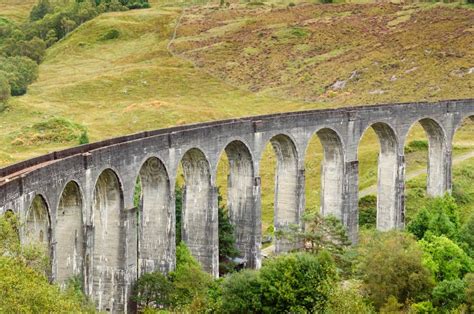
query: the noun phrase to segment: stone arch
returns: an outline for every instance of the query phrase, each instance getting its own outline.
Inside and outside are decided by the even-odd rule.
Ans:
[[[255,210],[254,185],[255,178],[254,174],[253,157],[247,145],[243,142],[239,140],[235,140],[226,145],[225,150],[228,159],[229,173],[227,179],[227,204],[231,223],[234,225],[234,229],[237,246],[241,254],[241,257],[247,260],[247,267],[256,268],[259,264],[259,257],[258,253],[260,248],[261,235],[260,224],[256,222],[261,220],[257,218]]]
[[[283,229],[293,224],[299,224],[301,215],[299,202],[300,198],[298,163],[298,156],[296,146],[294,142],[289,136],[282,134],[277,134],[269,140],[277,157],[277,162],[275,176],[275,189],[274,212],[274,227],[275,231]],[[275,251],[280,252],[289,250],[293,246],[285,241],[277,241]]]
[[[63,285],[72,277],[82,274],[84,247],[83,225],[82,221],[83,205],[82,194],[79,185],[74,181],[70,181],[65,186],[61,195],[56,215],[55,240],[56,238],[56,279],[59,284]]]
[[[125,303],[125,285],[123,275],[124,270],[125,254],[124,236],[122,230],[122,213],[124,205],[122,187],[117,175],[112,169],[107,169],[102,172],[98,178],[95,186],[92,210],[92,218],[94,233],[93,243],[92,276],[92,294],[97,306],[97,309],[103,311],[122,311]]]
[[[170,246],[173,241],[170,240],[170,233],[172,225],[171,209],[170,202],[171,198],[170,191],[170,182],[168,173],[162,161],[155,157],[149,157],[143,164],[138,174],[141,184],[140,224],[139,245],[139,273],[151,272],[157,270],[164,272],[168,271],[170,266]]]
[[[375,132],[378,138],[380,145],[380,149],[378,159],[378,172],[377,195],[377,217],[376,221],[377,229],[383,231],[389,230],[397,227],[401,219],[399,211],[400,204],[397,195],[397,190],[399,174],[398,145],[398,139],[394,130],[389,124],[382,122],[377,122],[370,125],[367,129],[371,127]],[[359,140],[359,145],[362,138],[363,136]]]
[[[37,194],[34,198],[26,214],[26,221],[24,227],[24,235],[23,242],[29,244],[37,244],[41,246],[48,257],[50,255],[51,227],[51,222],[48,203],[45,198],[41,194]]]
[[[427,187],[427,194],[430,196],[441,196],[448,190],[447,175],[447,162],[446,153],[447,147],[445,131],[439,123],[433,119],[429,118],[423,118],[412,124],[411,129],[415,123],[420,123],[428,138],[429,147],[428,150],[428,164]]]
[[[182,240],[186,243],[194,257],[199,261],[205,270],[212,274],[217,276],[218,272],[218,260],[217,209],[217,197],[216,192],[211,183],[211,178],[210,165],[206,156],[199,148],[190,148],[183,156],[181,160],[185,182],[183,193],[182,220]]]
[[[329,128],[324,128],[319,130],[315,133],[321,143],[323,150],[323,159],[321,169],[321,213],[324,215],[331,215],[341,220],[343,219],[343,191],[344,169],[344,150],[341,138],[337,132]]]

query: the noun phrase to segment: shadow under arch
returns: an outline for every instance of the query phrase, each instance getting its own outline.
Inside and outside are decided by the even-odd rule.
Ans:
[[[75,276],[82,275],[83,265],[84,244],[83,225],[83,205],[82,194],[78,184],[74,181],[70,181],[65,186],[61,194],[57,212],[56,213],[56,219],[55,234],[56,244],[55,248],[56,252],[56,280],[63,288],[67,282],[67,280]]]
[[[398,139],[394,130],[389,124],[382,122],[377,122],[370,125],[364,132],[359,141],[359,146],[362,139],[369,128],[372,128],[376,134],[380,145],[380,149],[378,157],[377,184],[377,203],[376,226],[378,230],[385,231],[398,227],[403,222],[400,200],[397,196],[398,179],[400,175],[398,152]]]
[[[182,222],[182,239],[186,244],[195,258],[199,261],[205,270],[215,276],[218,276],[218,230],[217,197],[216,189],[212,187],[211,182],[210,164],[204,153],[199,148],[190,148],[183,156],[181,160],[185,183],[183,191]]]
[[[440,196],[450,189],[449,185],[446,179],[447,177],[447,172],[450,167],[447,163],[446,153],[447,147],[445,131],[438,122],[430,118],[424,118],[417,121],[410,126],[410,130],[417,122],[421,125],[425,132],[428,139],[428,159],[427,192],[428,196]]]
[[[22,242],[28,244],[37,244],[44,249],[45,254],[49,257],[50,256],[51,238],[51,221],[49,207],[43,195],[37,194],[34,198],[26,214],[26,219],[24,227],[24,233]]]
[[[315,134],[321,143],[323,150],[323,158],[321,168],[321,199],[320,203],[321,213],[326,216],[331,215],[343,221],[343,191],[344,169],[344,150],[341,138],[337,132],[329,128],[323,128],[315,132]]]
[[[139,208],[139,243],[138,270],[140,274],[155,271],[167,272],[173,264],[170,253],[172,242],[171,238],[172,212],[171,206],[170,183],[168,173],[162,161],[156,157],[149,157],[143,164],[139,171],[138,178],[141,185],[141,196]]]
[[[227,189],[227,205],[230,221],[234,227],[234,233],[237,247],[240,253],[240,257],[246,260],[246,266],[250,268],[256,268],[260,267],[261,261],[260,255],[261,237],[261,227],[260,223],[261,218],[259,214],[255,209],[256,202],[254,192],[255,178],[253,160],[252,155],[247,145],[243,142],[239,140],[233,140],[225,146],[224,150],[228,164]]]
[[[124,293],[125,289],[125,280],[123,275],[125,267],[125,237],[122,230],[122,213],[124,206],[123,193],[119,179],[116,173],[111,169],[105,169],[98,178],[95,186],[92,210],[92,218],[94,233],[93,241],[92,276],[91,280],[92,286],[92,294],[96,304],[96,308],[101,311],[123,311],[126,297]]]
[[[274,215],[274,228],[275,232],[286,229],[290,225],[300,224],[301,214],[299,188],[300,184],[299,179],[300,177],[298,169],[298,155],[295,143],[288,135],[283,134],[279,134],[272,137],[270,141],[277,159],[275,175]],[[288,241],[278,239],[275,243],[275,253],[289,251],[294,245]]]

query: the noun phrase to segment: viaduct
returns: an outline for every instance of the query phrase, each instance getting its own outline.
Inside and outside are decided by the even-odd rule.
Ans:
[[[456,130],[465,118],[474,118],[474,98],[428,103],[407,103],[285,113],[197,124],[145,132],[107,140],[55,152],[0,169],[0,215],[12,210],[23,222],[20,232],[22,243],[39,242],[49,251],[51,259],[51,279],[61,285],[70,277],[78,275],[84,278],[85,292],[93,298],[99,310],[127,312],[127,301],[132,284],[139,274],[156,270],[167,272],[175,267],[175,185],[178,166],[182,164],[185,181],[183,202],[182,237],[194,255],[209,273],[218,276],[218,229],[216,171],[221,154],[226,154],[229,161],[228,190],[228,205],[231,221],[234,225],[238,246],[249,267],[258,268],[261,263],[261,221],[259,164],[264,147],[270,142],[277,157],[275,181],[275,208],[274,225],[277,230],[291,224],[299,224],[305,207],[305,178],[304,159],[306,147],[313,136],[318,137],[325,151],[322,166],[321,213],[338,217],[345,226],[352,241],[357,241],[358,225],[358,146],[360,138],[369,127],[375,130],[381,145],[378,163],[377,227],[380,231],[404,227],[404,194],[405,174],[404,151],[405,138],[412,125],[419,122],[426,132],[429,142],[427,193],[435,197],[451,190],[452,140]],[[134,190],[138,177],[142,182],[142,200],[139,210],[134,205]],[[285,243],[276,242],[276,252],[286,251]]]

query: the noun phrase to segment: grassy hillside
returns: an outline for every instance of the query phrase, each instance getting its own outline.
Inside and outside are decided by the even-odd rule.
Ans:
[[[474,10],[459,5],[451,6],[431,4],[400,5],[386,3],[382,4],[328,4],[322,5],[306,4],[277,10],[265,5],[225,10],[194,8],[188,9],[177,32],[178,36],[171,47],[180,55],[193,61],[196,65],[229,82],[263,94],[315,102],[354,104],[472,97],[474,86],[474,44],[472,40],[474,32]]]
[[[0,0],[0,18],[4,18],[10,20],[18,22],[23,21],[29,17],[30,10],[37,1],[35,0]]]
[[[204,7],[186,9],[177,30],[178,38],[172,45],[175,55],[168,51],[168,44],[182,11],[180,7],[155,3],[152,9],[104,14],[82,25],[48,50],[45,61],[41,64],[39,77],[25,96],[12,98],[8,108],[0,114],[0,166],[77,144],[77,135],[86,128],[92,141],[139,131],[193,122],[268,113],[389,101],[473,97],[474,74],[467,74],[473,66],[472,43],[466,42],[466,34],[472,34],[474,11],[446,6],[403,7],[396,5],[306,5],[280,9],[256,8],[234,4],[228,9]],[[362,189],[376,183],[376,163],[378,146],[375,134],[369,130],[362,140],[359,151]],[[319,142],[315,137],[307,153],[306,169],[308,206],[317,208],[319,196],[319,172],[322,155]],[[269,146],[262,160],[262,175],[264,229],[271,223],[275,157]],[[458,133],[461,143],[455,152],[462,152],[474,148],[471,124]],[[409,171],[425,167],[426,151],[417,151],[407,155]],[[357,68],[358,74],[341,90],[328,89],[319,93],[324,84],[350,76]],[[418,41],[431,36],[433,44],[426,49],[426,60],[418,54],[422,46]],[[220,166],[219,182],[225,195],[225,159]],[[409,140],[426,139],[420,127],[414,127]],[[329,22],[331,32],[325,37],[318,32]],[[350,30],[356,26],[359,31],[366,30],[366,36],[359,36]],[[442,23],[449,25],[452,36],[444,32]],[[430,16],[438,27],[432,27],[425,21]],[[442,90],[433,94],[429,86],[438,86]],[[374,42],[382,42],[378,49],[369,49]],[[401,24],[417,29],[405,32]],[[242,72],[238,71],[235,63],[242,63]],[[376,89],[387,91],[383,93],[370,93]],[[422,22],[429,31],[417,27]],[[386,80],[394,75],[398,78],[394,81]],[[275,22],[276,18],[283,21],[281,25]],[[300,81],[305,77],[310,77],[309,81]]]

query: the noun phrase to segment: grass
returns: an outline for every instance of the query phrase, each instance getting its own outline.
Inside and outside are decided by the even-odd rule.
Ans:
[[[151,9],[104,14],[84,24],[48,50],[37,81],[24,96],[12,98],[7,109],[0,113],[0,166],[77,144],[77,139],[56,139],[36,142],[34,127],[63,118],[82,130],[86,130],[90,141],[141,131],[188,123],[268,113],[391,101],[472,97],[472,78],[466,74],[462,77],[446,75],[450,70],[471,67],[472,50],[467,49],[463,31],[472,13],[462,8],[427,5],[411,7],[384,4],[298,5],[289,9],[270,9],[268,5],[247,7],[236,5],[231,9],[218,9],[206,6],[188,8],[178,31],[178,38],[172,48],[179,56],[172,55],[167,48],[183,3],[155,1]],[[323,151],[316,136],[312,140],[306,156],[306,190],[307,207],[319,208],[320,172]],[[261,160],[263,229],[267,230],[272,224],[275,156],[269,144]],[[360,143],[359,152],[361,189],[376,184],[378,143],[375,133],[369,129]],[[474,124],[466,124],[458,134],[455,154],[474,148],[472,137]],[[407,154],[408,171],[426,167],[426,151],[422,150]],[[347,83],[347,89],[329,93],[326,89],[334,80],[349,78],[355,69],[361,73]],[[218,183],[225,197],[227,162],[223,155],[219,167]],[[412,128],[408,141],[426,140],[423,130],[419,126]],[[407,21],[391,26],[387,24],[402,15],[408,10],[414,10]],[[390,92],[382,94],[368,94],[373,89],[385,90],[390,84]],[[431,52],[425,61],[419,54],[423,46]],[[434,97],[427,85],[442,88]],[[394,84],[386,81],[394,75],[398,77]],[[281,41],[274,42],[271,36],[281,36]],[[23,139],[23,145],[18,145],[16,138]],[[404,73],[416,66],[416,71]],[[362,35],[354,33],[354,26]],[[402,24],[406,31],[401,33]]]
[[[31,9],[38,0],[0,0],[0,18],[5,18],[11,21],[20,22],[25,21],[29,16]]]

